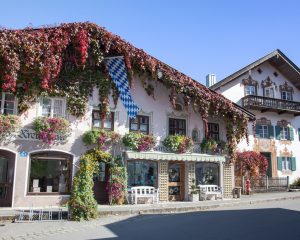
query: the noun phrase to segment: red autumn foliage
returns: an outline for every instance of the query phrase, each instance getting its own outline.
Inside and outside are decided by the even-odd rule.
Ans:
[[[252,151],[246,151],[244,152],[237,152],[236,154],[235,169],[235,175],[238,176],[254,177],[265,176],[268,169],[268,161],[266,157],[259,153]]]

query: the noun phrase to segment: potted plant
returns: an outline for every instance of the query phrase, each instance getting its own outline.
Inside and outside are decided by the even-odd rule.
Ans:
[[[165,138],[163,142],[163,144],[169,151],[179,153],[184,153],[188,151],[189,151],[193,144],[193,142],[191,138],[187,136],[181,135],[177,135],[170,135]]]
[[[216,140],[210,137],[206,137],[208,138],[204,138],[201,144],[201,150],[206,153],[210,153],[214,152],[215,148],[216,150],[218,145],[216,141]]]
[[[8,138],[15,134],[19,130],[21,126],[21,122],[19,116],[13,115],[0,115],[0,141]]]
[[[154,136],[152,135],[146,135],[142,133],[138,132],[131,132],[127,134],[126,133],[122,140],[125,147],[126,147],[130,150],[137,151],[147,151],[153,149],[156,143],[156,140]]]
[[[196,182],[194,178],[192,181],[192,184],[190,188],[189,199],[189,201],[194,202],[198,202],[199,200],[199,190],[196,184],[194,183]]]

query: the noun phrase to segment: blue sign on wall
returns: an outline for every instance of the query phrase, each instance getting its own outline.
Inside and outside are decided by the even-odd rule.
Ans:
[[[20,157],[27,157],[28,156],[28,152],[22,151],[20,152],[19,153]]]

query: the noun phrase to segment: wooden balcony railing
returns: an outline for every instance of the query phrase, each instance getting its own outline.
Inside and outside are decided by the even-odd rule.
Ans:
[[[245,96],[242,100],[243,107],[256,110],[261,110],[261,112],[271,111],[276,112],[280,114],[285,113],[291,113],[295,115],[300,115],[300,102],[297,102],[279,99],[273,98],[264,97],[260,96],[248,95],[249,96]]]

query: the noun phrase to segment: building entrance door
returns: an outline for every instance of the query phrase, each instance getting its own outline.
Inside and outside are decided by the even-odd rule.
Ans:
[[[14,173],[15,159],[15,155],[7,151],[0,150],[0,207],[11,207],[12,205],[13,184],[14,180]]]
[[[170,163],[169,161],[169,180],[168,185],[169,197],[169,201],[183,201],[184,199],[184,176],[184,162],[176,162],[171,161]]]
[[[101,162],[100,161],[99,166],[97,173],[94,176],[94,186],[93,188],[94,194],[96,201],[100,204],[107,204],[109,200],[108,192],[107,189],[106,189],[109,178],[109,171],[107,163]]]
[[[267,158],[268,162],[268,166],[267,175],[268,177],[272,177],[272,162],[271,153],[269,152],[261,152],[261,154]]]

